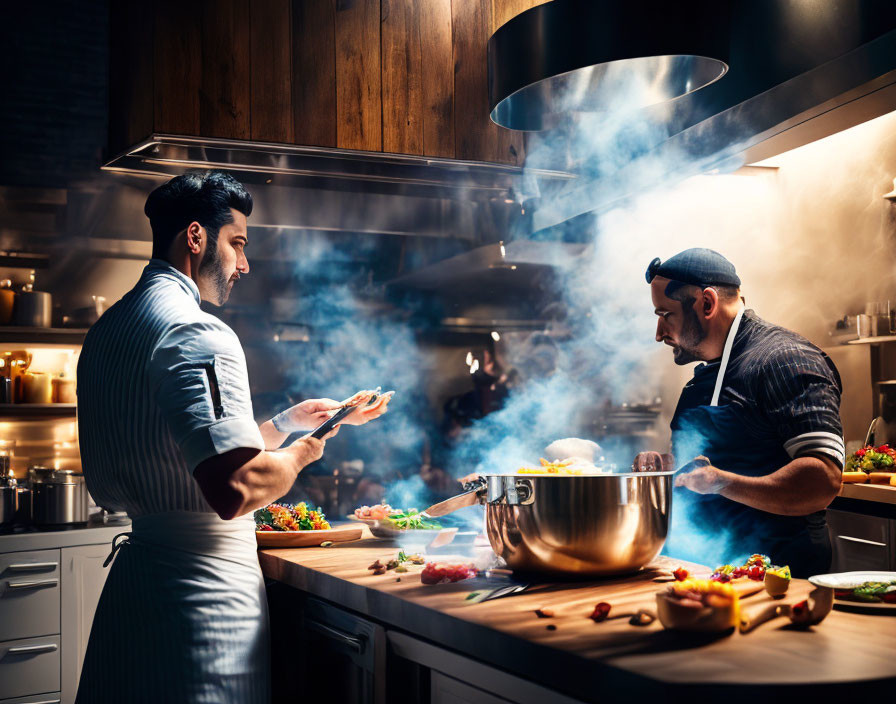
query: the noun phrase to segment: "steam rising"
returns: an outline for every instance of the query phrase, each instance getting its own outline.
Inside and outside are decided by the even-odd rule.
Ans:
[[[869,263],[877,282],[892,283],[892,221],[881,215],[884,204],[870,191],[890,186],[881,173],[829,172],[796,163],[793,180],[770,169],[747,169],[735,175],[669,176],[698,172],[729,157],[722,153],[702,164],[683,164],[686,155],[653,149],[669,136],[656,110],[649,116],[634,107],[645,103],[638,92],[651,88],[634,80],[619,92],[614,111],[574,117],[566,129],[532,139],[527,168],[579,168],[581,186],[607,206],[585,226],[586,250],[573,261],[558,263],[569,334],[550,337],[550,363],[544,373],[524,375],[502,408],[465,429],[452,450],[450,468],[457,477],[472,472],[504,473],[535,462],[550,441],[580,432],[595,409],[607,402],[617,404],[663,398],[663,414],[654,436],[615,445],[599,437],[591,437],[609,449],[607,460],[625,470],[637,450],[668,450],[668,422],[680,391],[692,371],[674,366],[669,349],[654,342],[656,322],[643,272],[655,255],[665,259],[687,247],[710,247],[728,257],[740,271],[747,303],[763,317],[801,332],[820,343],[831,321],[856,309],[865,295],[836,274],[867,261],[866,251],[889,252],[889,264]],[[380,459],[413,464],[426,435],[436,423],[421,391],[428,375],[426,357],[406,321],[371,310],[364,289],[337,286],[307,303],[311,322],[319,333],[314,348],[295,361],[294,385],[347,395],[359,388],[381,386],[398,392],[381,428],[365,434],[365,457],[370,465]],[[689,519],[693,496],[682,490],[675,495],[670,550],[677,557],[715,565],[764,548],[760,545],[729,545],[723,527],[699,525]],[[858,203],[851,217],[816,218],[814,227],[807,226],[806,182],[817,184],[821,200],[845,191]],[[410,475],[387,486],[385,496],[393,505],[424,507],[427,494],[421,477]],[[318,251],[301,250],[300,275],[339,255],[333,246],[321,241]],[[873,129],[878,139],[884,139],[896,174],[896,120],[889,115]],[[538,214],[550,221],[552,209],[563,210],[565,194],[541,194]],[[856,223],[865,248],[837,244],[846,220]],[[498,352],[515,337],[499,330]],[[819,256],[826,246],[835,247],[840,259]],[[520,189],[532,189],[532,178],[524,176]],[[845,162],[828,151],[826,163]],[[856,179],[867,191],[862,202]],[[866,157],[876,146],[865,143]],[[795,193],[805,201],[794,207]],[[679,465],[692,457],[678,457]]]

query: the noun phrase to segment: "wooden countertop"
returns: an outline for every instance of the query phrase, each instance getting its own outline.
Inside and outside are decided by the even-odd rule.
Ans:
[[[842,484],[839,496],[843,497],[896,505],[896,487],[884,485],[862,484]]]
[[[482,579],[442,585],[423,585],[418,577],[422,567],[412,565],[409,573],[374,576],[367,568],[376,558],[385,561],[396,555],[398,547],[386,541],[369,539],[325,548],[262,550],[258,555],[265,575],[391,626],[583,700],[619,695],[618,687],[636,685],[661,694],[672,688],[704,693],[720,689],[730,694],[745,692],[744,686],[806,685],[829,693],[838,687],[854,694],[896,684],[896,618],[834,610],[823,622],[809,631],[794,630],[783,618],[764,624],[751,633],[715,638],[665,631],[658,621],[648,627],[632,627],[626,618],[594,623],[588,617],[597,601],[612,604],[611,616],[643,608],[655,609],[654,593],[664,586],[654,581],[661,571],[681,564],[663,557],[637,575],[600,581],[538,585],[525,593],[477,604],[464,601],[470,592],[492,583]],[[805,580],[794,580],[785,602],[802,599],[812,588]],[[764,592],[743,599],[742,606],[748,612],[772,601]],[[554,618],[539,618],[534,610],[547,606],[555,611]]]

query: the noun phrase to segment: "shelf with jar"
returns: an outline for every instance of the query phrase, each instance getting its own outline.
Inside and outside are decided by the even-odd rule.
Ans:
[[[75,371],[80,348],[62,346],[0,351],[0,418],[74,418],[76,413]]]

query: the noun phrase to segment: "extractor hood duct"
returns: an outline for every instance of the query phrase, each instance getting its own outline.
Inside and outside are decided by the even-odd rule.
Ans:
[[[572,113],[606,111],[635,80],[642,85],[638,98],[643,107],[667,102],[693,92],[720,79],[727,72],[729,18],[728,3],[715,0],[691,0],[676,2],[665,0],[555,0],[518,15],[495,32],[488,43],[490,109],[493,122],[511,129],[536,131],[556,126]]]
[[[539,197],[530,204],[532,229],[541,238],[554,239],[587,230],[589,218],[651,188],[712,170],[729,171],[783,152],[896,110],[896,3],[891,0],[733,0],[716,3],[687,2],[671,3],[555,0],[517,16],[494,33],[489,45],[490,93],[495,120],[515,128],[536,129],[553,120],[557,128],[532,134],[527,166],[563,170],[577,177],[563,184],[538,181]],[[598,51],[624,51],[626,37],[636,37],[639,26],[647,38],[671,43],[660,51],[673,55],[701,52],[687,47],[688,41],[717,41],[725,45],[704,55],[725,60],[729,69],[722,79],[663,103],[634,112],[631,91],[619,81],[610,85],[581,80],[585,89],[558,103],[555,88],[565,71],[581,70],[586,60],[601,61]],[[607,144],[629,150],[629,158],[603,160],[601,152],[581,149],[608,135]],[[600,13],[612,13],[619,36],[611,36],[605,25],[593,26]],[[632,80],[643,82],[643,67],[625,60]],[[670,98],[681,91],[681,82],[671,81]],[[661,85],[668,84],[662,72],[653,78]],[[631,56],[646,55],[641,45]],[[620,109],[611,116],[614,98]],[[589,37],[596,47],[584,46]]]

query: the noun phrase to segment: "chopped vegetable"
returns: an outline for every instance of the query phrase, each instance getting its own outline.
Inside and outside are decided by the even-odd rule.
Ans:
[[[331,527],[320,507],[313,509],[309,508],[305,502],[292,505],[273,503],[254,512],[256,530],[265,531],[327,530]]]
[[[473,565],[469,564],[427,563],[421,573],[421,581],[425,584],[435,584],[461,581],[476,576],[477,570]]]
[[[443,527],[441,524],[426,517],[415,509],[411,508],[406,511],[401,511],[390,514],[386,519],[396,530],[439,530]]]
[[[885,444],[875,448],[869,445],[858,450],[847,458],[844,469],[845,472],[855,472],[860,471],[868,473],[874,471],[886,471],[891,472],[896,471],[896,450]]]
[[[676,581],[683,581],[689,578],[690,574],[687,570],[681,567],[679,567],[672,573]]]
[[[597,622],[605,621],[608,616],[612,606],[606,602],[600,602],[595,606],[591,615],[588,617]]]
[[[733,579],[745,577],[755,581],[763,581],[766,571],[771,565],[771,561],[768,556],[759,554],[754,554],[742,565],[736,567],[730,564],[723,565],[716,568],[710,578],[712,581],[724,583],[729,582]]]

